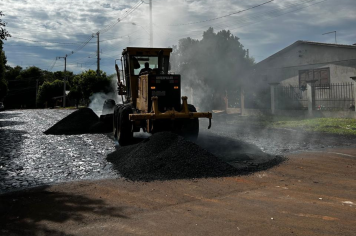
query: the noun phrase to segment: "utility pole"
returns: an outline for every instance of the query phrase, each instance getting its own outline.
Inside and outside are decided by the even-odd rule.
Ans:
[[[152,23],[153,25],[152,18],[152,0],[149,0],[150,16],[150,46],[152,49],[153,45],[153,30]]]
[[[99,40],[99,36],[100,32],[95,33],[97,34],[97,74],[99,77],[100,73],[100,53]]]
[[[57,59],[59,59],[64,58],[65,62],[64,73],[64,80],[63,95],[63,106],[65,109],[66,103],[66,82],[67,78],[66,77],[66,63],[67,55],[66,53],[65,57],[57,57]]]
[[[37,109],[37,102],[38,88],[38,79],[36,79],[36,93],[35,106]]]

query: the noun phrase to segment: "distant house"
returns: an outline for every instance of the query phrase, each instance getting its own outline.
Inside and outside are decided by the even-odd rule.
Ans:
[[[253,74],[253,80],[255,85],[259,84],[263,87],[268,86],[268,83],[280,83],[285,86],[291,85],[294,86],[304,86],[308,80],[317,80],[316,86],[324,84],[351,82],[350,76],[356,76],[356,45],[348,45],[324,43],[305,41],[296,41],[296,42],[256,64]]]

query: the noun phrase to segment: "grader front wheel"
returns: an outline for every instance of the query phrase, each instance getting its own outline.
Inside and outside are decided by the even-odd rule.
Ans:
[[[193,118],[195,119],[186,119],[182,121],[182,125],[181,130],[180,132],[182,136],[188,139],[193,141],[197,140],[199,132],[199,122],[198,118]],[[188,103],[188,108],[189,112],[196,112],[196,108],[193,105],[189,104]]]

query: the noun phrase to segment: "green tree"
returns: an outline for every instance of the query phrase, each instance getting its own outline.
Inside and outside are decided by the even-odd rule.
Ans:
[[[0,11],[0,41],[5,40],[7,40],[8,37],[12,37],[11,36],[5,28],[7,23],[2,20],[1,17],[5,15],[1,12],[3,11]]]
[[[47,103],[48,106],[53,106],[53,101],[54,103],[53,97],[58,97],[63,95],[63,80],[56,80],[52,82],[45,81],[39,88],[37,98],[37,104],[41,106],[43,106]]]
[[[2,50],[2,46],[3,44],[1,40],[0,41],[0,101],[2,101],[7,94],[8,90],[7,82],[5,79],[5,69],[6,59],[4,51]]]
[[[2,101],[7,94],[8,90],[7,81],[6,83],[5,76],[5,71],[6,59],[5,54],[3,50],[3,40],[7,40],[8,37],[12,37],[11,36],[5,28],[5,27],[7,23],[2,20],[1,17],[5,15],[0,10],[0,101]]]
[[[173,71],[182,75],[182,81],[183,87],[188,87],[193,88],[193,96],[201,101],[198,107],[211,110],[216,107],[224,107],[224,96],[234,93],[234,101],[238,98],[237,92],[240,88],[243,76],[254,63],[253,58],[248,57],[247,52],[239,41],[238,37],[232,35],[230,31],[223,30],[217,33],[214,32],[213,28],[210,28],[203,33],[203,38],[199,40],[192,39],[188,37],[179,40],[178,46],[173,46],[172,60],[171,61]]]
[[[96,71],[92,70],[88,70],[74,77],[71,84],[71,92],[77,99],[82,98],[85,100],[87,105],[89,104],[89,97],[96,93],[100,92],[107,93],[112,91],[110,84],[111,84],[111,79],[107,76],[105,72],[100,71],[100,75],[97,75]]]
[[[14,81],[20,74],[23,68],[20,66],[10,67],[12,66],[6,65],[6,67],[5,78],[7,82],[12,81]]]

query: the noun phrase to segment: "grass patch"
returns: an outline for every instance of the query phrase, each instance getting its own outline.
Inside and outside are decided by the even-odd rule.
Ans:
[[[316,118],[314,119],[309,119],[289,121],[278,121],[270,123],[271,127],[280,128],[292,128],[301,129],[307,131],[323,132],[328,133],[347,135],[356,135],[356,119],[332,118]]]
[[[256,126],[266,128],[286,128],[299,130],[313,132],[320,132],[336,134],[356,136],[356,119],[336,118],[323,118],[303,119],[296,117],[261,116],[261,117],[241,117],[228,121],[228,123],[237,125],[250,126]]]

